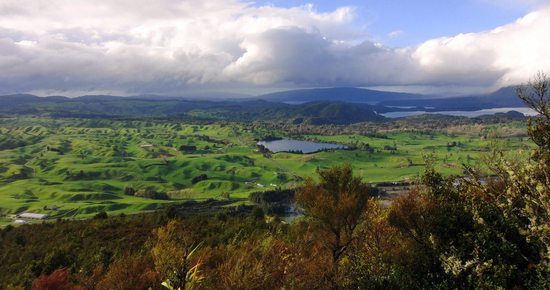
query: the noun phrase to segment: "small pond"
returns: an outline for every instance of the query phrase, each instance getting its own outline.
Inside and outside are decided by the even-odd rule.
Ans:
[[[344,145],[331,143],[324,143],[318,142],[306,141],[287,139],[280,139],[282,140],[265,141],[261,141],[256,144],[262,145],[272,152],[276,153],[281,152],[293,152],[312,153],[325,150],[334,149],[344,149],[348,148]]]

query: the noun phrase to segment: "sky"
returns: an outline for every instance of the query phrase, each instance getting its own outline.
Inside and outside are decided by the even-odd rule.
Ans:
[[[286,89],[319,87],[352,86],[438,94],[461,94],[487,92],[506,86],[523,83],[539,71],[550,71],[550,0],[377,0],[311,1],[285,0],[257,1],[223,0],[0,0],[0,94],[23,93],[76,96],[86,94],[135,95],[139,94],[184,95],[200,94],[206,96],[211,92],[254,94]]]
[[[371,41],[377,41],[391,47],[400,47],[416,45],[429,39],[444,36],[450,36],[466,32],[476,32],[492,29],[499,26],[510,23],[541,6],[546,1],[480,0],[418,0],[414,1],[396,0],[343,0],[337,1],[323,0],[314,2],[316,10],[322,12],[328,12],[343,6],[353,7],[357,16],[355,20],[355,25],[362,27]],[[277,0],[256,2],[261,5],[271,5],[283,7],[290,7],[302,5],[306,2],[295,0]]]

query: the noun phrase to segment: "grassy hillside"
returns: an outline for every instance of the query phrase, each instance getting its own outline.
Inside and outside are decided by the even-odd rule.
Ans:
[[[462,164],[475,164],[496,145],[514,152],[531,146],[523,137],[505,137],[501,134],[491,134],[491,126],[474,134],[450,133],[416,133],[396,131],[378,132],[375,138],[364,135],[304,135],[292,137],[351,145],[358,149],[316,153],[307,155],[290,153],[262,154],[257,150],[254,140],[269,135],[285,137],[283,131],[267,131],[260,126],[234,123],[195,124],[154,121],[117,121],[94,119],[0,118],[0,214],[12,214],[25,211],[38,212],[67,217],[90,216],[102,211],[125,213],[162,208],[171,203],[185,200],[230,199],[239,204],[252,192],[279,187],[294,187],[301,183],[304,177],[314,175],[316,169],[348,161],[367,182],[399,181],[414,178],[423,168],[422,154],[431,153],[436,157],[438,169],[445,174],[462,174]],[[60,207],[54,210],[46,209],[53,206]]]

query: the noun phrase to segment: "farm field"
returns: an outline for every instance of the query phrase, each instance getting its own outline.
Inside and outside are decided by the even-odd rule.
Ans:
[[[261,153],[256,146],[257,140],[269,135],[287,137],[283,131],[269,132],[260,126],[238,123],[195,124],[150,120],[62,119],[20,117],[0,119],[0,214],[7,216],[22,212],[46,213],[54,217],[90,217],[102,211],[115,214],[154,210],[187,200],[228,199],[237,203],[246,203],[249,193],[271,189],[296,187],[307,177],[314,177],[317,169],[350,161],[355,170],[365,181],[374,183],[396,181],[407,181],[415,178],[424,168],[423,154],[431,153],[439,171],[445,174],[462,174],[463,164],[476,165],[496,147],[519,156],[533,145],[524,137],[493,136],[484,132],[478,136],[470,134],[452,134],[441,132],[409,132],[397,130],[379,133],[376,137],[360,135],[304,135],[291,137],[307,140],[339,143],[356,147],[352,150],[339,150],[305,154],[283,153]],[[11,221],[0,217],[0,226]]]

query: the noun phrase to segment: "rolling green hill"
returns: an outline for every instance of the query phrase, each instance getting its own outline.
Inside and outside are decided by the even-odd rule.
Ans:
[[[0,118],[0,214],[13,214],[25,211],[47,213],[55,217],[87,217],[102,211],[113,213],[126,213],[158,209],[188,200],[229,199],[234,205],[244,202],[250,193],[277,188],[291,188],[299,185],[305,177],[314,175],[317,168],[323,168],[352,160],[354,169],[368,182],[378,182],[410,180],[423,170],[423,154],[433,154],[437,161],[437,169],[446,174],[462,174],[462,164],[476,164],[496,145],[515,154],[531,146],[522,135],[515,136],[510,133],[520,130],[515,123],[482,126],[476,125],[462,125],[451,131],[402,131],[389,128],[374,134],[339,134],[337,127],[329,134],[290,134],[281,130],[266,129],[260,124],[219,122],[202,124],[176,121],[154,120],[64,119],[33,117]],[[258,151],[254,141],[265,136],[290,137],[313,141],[334,142],[350,146],[355,149],[305,154],[280,153],[265,154]],[[46,209],[52,206],[60,207],[54,210]],[[10,221],[0,218],[0,223]]]

